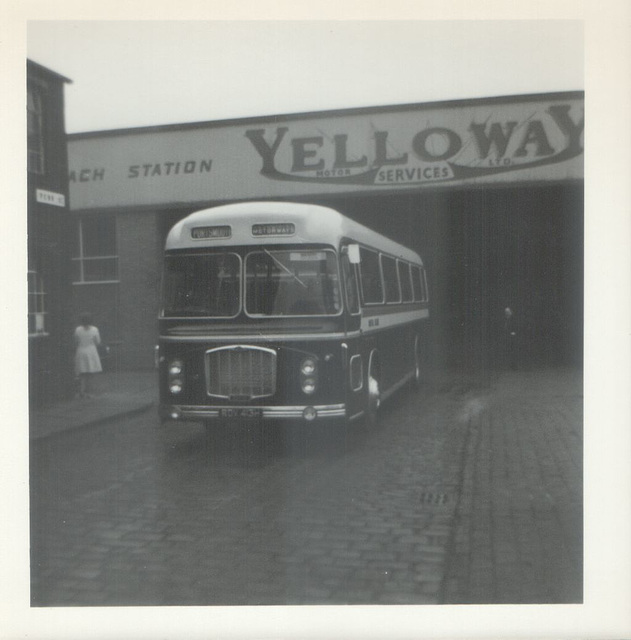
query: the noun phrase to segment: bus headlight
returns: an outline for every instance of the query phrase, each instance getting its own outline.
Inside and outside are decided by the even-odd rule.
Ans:
[[[170,363],[168,370],[168,386],[171,393],[176,395],[182,392],[183,386],[182,374],[184,369],[183,364],[180,360],[175,360]]]
[[[312,358],[307,358],[302,361],[301,366],[301,373],[306,376],[311,376],[315,373],[316,367],[316,361]]]
[[[170,381],[169,385],[169,389],[172,394],[177,394],[181,393],[182,389],[182,382],[177,379],[175,380]]]
[[[315,392],[317,384],[317,360],[313,357],[305,357],[300,364],[300,371],[301,385],[302,391],[309,396]]]

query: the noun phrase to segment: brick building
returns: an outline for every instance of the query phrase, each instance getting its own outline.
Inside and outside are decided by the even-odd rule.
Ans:
[[[69,395],[72,391],[73,378],[72,365],[72,330],[70,308],[72,291],[70,283],[71,257],[69,239],[73,232],[73,225],[68,206],[67,149],[64,121],[64,86],[68,79],[32,61],[27,61],[27,137],[28,159],[28,204],[27,219],[28,241],[28,322],[30,399],[33,405],[40,405]]]
[[[69,136],[71,207],[78,226],[73,254],[74,311],[92,311],[117,365],[128,370],[153,367],[153,347],[156,342],[162,248],[170,226],[194,210],[234,201],[275,199],[328,205],[418,251],[427,265],[431,288],[434,341],[440,361],[454,366],[488,366],[506,305],[514,309],[520,325],[522,362],[527,365],[582,363],[583,297],[583,92],[569,92],[333,111],[76,134]]]

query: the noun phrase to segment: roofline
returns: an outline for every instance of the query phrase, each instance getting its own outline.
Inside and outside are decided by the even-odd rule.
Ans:
[[[30,59],[27,59],[27,68],[30,67],[39,72],[44,73],[47,75],[52,76],[61,81],[70,84],[72,84],[73,81],[66,77],[36,62]]]
[[[501,104],[509,102],[516,103],[547,99],[551,100],[566,99],[579,99],[584,98],[585,92],[581,90],[573,91],[499,96],[416,103],[363,107],[356,107],[340,109],[269,115],[174,124],[159,125],[91,131],[67,134],[69,140],[128,135],[137,135],[173,131],[180,131],[194,129],[223,127],[231,125],[241,125],[273,122],[278,120],[287,121],[315,118],[342,116],[365,115],[384,112],[399,112],[411,110]]]
[[[325,227],[325,232],[315,234],[309,242],[337,245],[344,237],[404,260],[422,265],[423,261],[420,255],[408,246],[400,243],[346,216],[339,210],[329,206],[283,201],[251,201],[253,202],[236,203],[206,208],[196,211],[181,219],[172,227],[167,235],[164,247],[166,251],[182,249],[235,246],[264,246],[272,244],[302,244],[305,240],[300,238],[300,233],[311,230],[315,215],[319,215],[319,219],[328,218],[325,225],[318,223],[319,228]],[[191,229],[194,225],[218,225],[232,225],[236,230],[246,233],[247,241],[238,234],[227,239],[223,242],[198,240],[191,240],[188,235],[183,238],[184,231]],[[296,236],[278,236],[250,237],[247,233],[251,224],[270,222],[291,222],[296,224]]]

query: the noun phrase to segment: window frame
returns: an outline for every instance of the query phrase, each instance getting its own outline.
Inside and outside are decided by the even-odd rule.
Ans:
[[[349,315],[356,316],[361,314],[361,299],[359,275],[355,264],[351,263],[347,254],[342,251],[340,253],[341,265],[341,271],[344,281],[344,299],[345,307],[348,311]],[[356,306],[356,310],[353,310],[348,297],[348,289],[346,277],[346,268],[347,268],[355,290]]]
[[[382,274],[382,279],[384,287],[384,298],[385,304],[392,305],[401,303],[402,299],[402,295],[397,263],[397,259],[390,255],[382,253],[380,253],[380,266]],[[388,295],[390,287],[387,283],[386,275],[386,271],[384,267],[384,264],[386,260],[390,261],[393,267],[394,271],[393,271],[396,283],[392,282],[391,284],[396,285],[396,291],[399,293],[395,299],[388,299]]]
[[[429,293],[426,275],[426,271],[424,267],[421,267],[421,284],[423,295],[423,302],[429,302]]]
[[[336,318],[341,316],[345,310],[345,297],[342,293],[342,276],[338,252],[333,248],[328,246],[321,248],[316,248],[310,245],[301,246],[296,248],[292,245],[282,245],[268,249],[264,246],[252,245],[248,249],[243,258],[243,265],[242,269],[243,277],[243,311],[246,317],[259,320],[262,319],[276,319],[280,318],[284,319],[303,318]],[[247,306],[248,284],[248,260],[252,255],[259,254],[287,253],[296,252],[319,252],[317,251],[325,252],[333,255],[335,271],[337,278],[340,309],[335,313],[299,314],[258,314],[249,311]]]
[[[414,301],[423,303],[427,303],[429,299],[427,287],[426,275],[425,268],[420,265],[412,265],[413,272],[412,279],[414,297]],[[414,284],[418,284],[419,297],[417,299],[417,288]]]
[[[46,161],[44,127],[44,104],[43,87],[28,83],[27,88],[27,171],[32,174],[43,175],[46,173]],[[36,126],[36,131],[30,130],[31,115]]]
[[[399,282],[401,294],[401,303],[406,304],[414,302],[414,291],[412,279],[411,268],[411,264],[401,259],[397,259],[397,269],[399,273]],[[399,267],[403,268],[404,273],[407,273],[407,281],[409,289],[410,296],[408,298],[404,298],[404,290],[403,283],[401,277],[401,272]]]
[[[209,253],[201,252],[188,252],[166,255],[163,269],[166,269],[166,261],[174,257],[204,257],[220,255],[232,255],[237,257],[238,261],[239,288],[237,312],[233,315],[223,315],[219,316],[205,315],[199,315],[165,314],[165,301],[166,271],[163,272],[162,285],[161,289],[160,318],[171,319],[203,320],[207,319],[220,320],[232,320],[238,317],[244,309],[244,304],[245,286],[243,281],[244,277],[244,260],[242,256],[235,251],[229,251],[230,247],[225,247],[226,251]]]
[[[116,284],[120,283],[119,266],[119,258],[118,251],[114,254],[108,254],[88,256],[84,255],[84,237],[83,226],[87,219],[79,216],[76,231],[78,234],[78,243],[77,248],[79,255],[71,258],[73,264],[79,262],[79,279],[75,281],[73,273],[72,285],[82,286],[100,284]],[[85,279],[85,263],[100,260],[115,260],[116,272],[116,279]],[[116,220],[108,217],[103,219],[110,220],[114,227],[114,238],[116,245],[118,244],[116,234]]]
[[[359,266],[360,285],[362,306],[376,306],[385,304],[385,288],[383,278],[383,274],[381,266],[380,253],[379,251],[363,245],[360,245],[360,255],[362,251],[371,253],[376,256],[379,273],[380,283],[381,299],[378,301],[366,301],[364,293],[364,288],[363,284],[364,282],[362,266],[364,263],[363,257],[361,258]]]
[[[46,321],[48,313],[46,310],[46,290],[42,275],[35,269],[28,269],[27,274],[28,315],[28,338],[39,337],[44,337],[50,335],[46,330]],[[30,320],[33,316],[35,331],[30,332]],[[41,330],[37,330],[38,318],[42,318],[42,326]],[[31,309],[31,298],[33,295],[35,302],[35,309]],[[31,282],[34,281],[34,290],[31,289]],[[30,278],[31,274],[34,278]]]

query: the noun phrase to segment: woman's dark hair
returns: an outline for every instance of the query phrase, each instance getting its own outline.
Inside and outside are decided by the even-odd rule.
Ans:
[[[82,326],[90,326],[92,323],[92,315],[89,313],[84,313],[80,315],[80,322]]]

